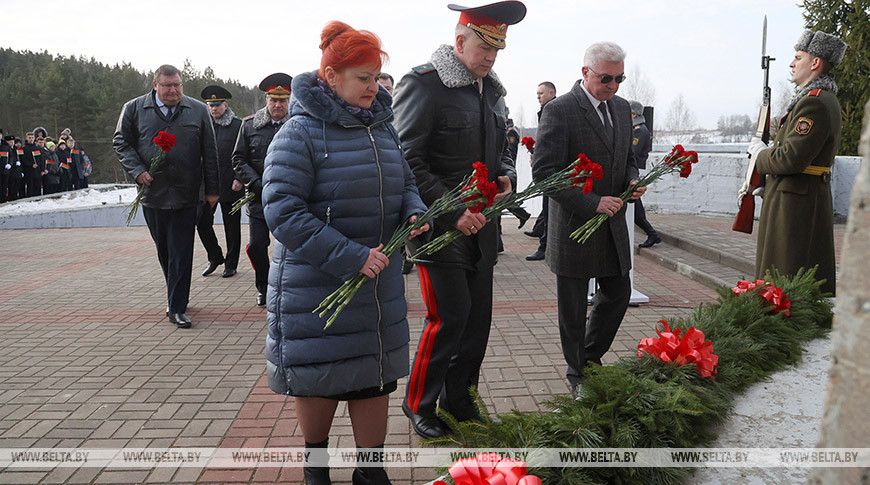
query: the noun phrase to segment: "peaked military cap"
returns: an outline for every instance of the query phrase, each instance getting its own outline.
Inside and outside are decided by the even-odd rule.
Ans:
[[[492,46],[500,49],[506,46],[505,40],[508,25],[513,25],[521,21],[526,15],[526,7],[522,2],[514,0],[498,2],[478,7],[466,7],[454,4],[449,4],[448,9],[461,12],[459,23],[473,30],[483,41]]]
[[[270,75],[263,79],[259,85],[259,89],[265,92],[267,96],[278,99],[286,98],[290,97],[292,76],[278,72]]]
[[[201,93],[201,99],[208,104],[219,104],[233,97],[230,92],[221,86],[217,85],[209,85],[204,88]]]

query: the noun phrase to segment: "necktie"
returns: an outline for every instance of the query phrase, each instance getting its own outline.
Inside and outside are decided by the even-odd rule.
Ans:
[[[173,114],[173,108],[169,106],[166,106],[167,110],[167,114],[166,116],[171,119]]]
[[[609,120],[607,111],[606,102],[603,101],[598,104],[598,108],[601,113],[603,117],[603,122],[605,130],[608,136],[612,136],[612,126]]]

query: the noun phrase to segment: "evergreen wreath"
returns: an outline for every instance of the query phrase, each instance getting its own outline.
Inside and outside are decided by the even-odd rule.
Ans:
[[[828,335],[832,321],[832,304],[829,293],[821,293],[814,269],[800,271],[793,277],[785,277],[774,269],[765,275],[765,280],[782,289],[791,301],[791,314],[771,313],[773,306],[753,291],[736,296],[730,288],[720,288],[717,303],[700,305],[690,316],[672,320],[672,325],[686,329],[696,326],[712,343],[719,358],[718,373],[715,379],[701,377],[693,364],[683,365],[665,362],[648,355],[640,358],[623,358],[608,366],[589,365],[579,399],[564,395],[556,396],[545,404],[552,412],[523,413],[515,410],[492,419],[476,389],[471,389],[481,415],[481,421],[459,421],[439,409],[439,414],[454,433],[448,436],[424,441],[424,445],[481,448],[618,448],[647,447],[694,448],[708,445],[716,436],[714,425],[728,418],[736,395],[776,371],[799,362],[806,342]],[[537,476],[546,484],[681,484],[693,474],[692,468],[592,468],[566,467],[562,468],[529,468],[528,472]]]

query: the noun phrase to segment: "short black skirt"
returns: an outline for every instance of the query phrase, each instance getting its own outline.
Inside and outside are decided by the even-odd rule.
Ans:
[[[366,388],[329,396],[303,396],[306,397],[318,397],[326,399],[341,401],[346,401],[366,399],[387,395],[397,390],[397,381],[393,381],[385,384],[382,389],[378,386]]]

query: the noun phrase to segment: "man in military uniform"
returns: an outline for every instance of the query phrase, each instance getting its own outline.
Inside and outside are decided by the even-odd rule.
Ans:
[[[827,280],[820,289],[834,294],[836,272],[833,233],[833,212],[830,182],[831,167],[840,144],[841,134],[841,110],[836,96],[837,86],[831,70],[841,62],[847,46],[839,37],[822,32],[806,30],[795,45],[796,54],[790,66],[793,71],[793,80],[798,89],[780,123],[774,145],[769,148],[759,139],[753,139],[748,150],[759,174],[767,175],[757,243],[756,276],[760,278],[767,271],[775,267],[785,275],[793,275],[801,268],[819,267],[815,278]]]
[[[219,202],[222,212],[227,251],[225,257],[219,244],[213,227],[215,208],[203,202],[197,229],[201,241],[207,252],[209,263],[201,275],[207,276],[214,272],[220,264],[224,264],[223,278],[231,277],[236,274],[239,257],[241,240],[241,211],[230,214],[233,204],[244,195],[243,186],[233,170],[231,157],[242,122],[241,118],[236,117],[226,101],[232,97],[230,92],[221,86],[209,85],[202,90],[201,97],[207,104],[212,120],[217,145],[220,195]]]
[[[257,291],[257,306],[265,306],[268,283],[270,232],[265,220],[261,199],[264,164],[267,149],[274,135],[289,118],[288,109],[292,77],[284,73],[277,73],[267,76],[259,85],[260,90],[265,92],[266,106],[244,119],[232,156],[232,164],[237,176],[243,183],[247,191],[254,194],[254,200],[247,204],[250,237],[246,251],[255,271],[255,284]]]
[[[25,143],[22,148],[25,171],[25,177],[27,197],[31,197],[41,195],[41,178],[44,165],[39,148],[35,143],[35,135],[31,132],[27,132],[25,138]]]
[[[17,159],[17,155],[14,146],[14,135],[4,135],[0,144],[0,172],[3,172],[0,176],[0,203],[15,200],[17,195],[17,178],[16,163],[20,163]]]
[[[516,184],[516,178],[506,146],[505,119],[495,106],[506,92],[498,78],[490,72],[500,49],[504,48],[507,27],[521,21],[527,9],[520,1],[508,1],[470,9],[453,5],[448,8],[461,11],[453,45],[443,45],[431,56],[431,62],[414,68],[397,85],[394,98],[395,126],[399,134],[405,156],[414,173],[423,202],[430,204],[472,172],[474,161],[486,163],[490,178],[499,183],[499,197],[507,196]],[[478,418],[477,408],[469,395],[469,386],[477,386],[480,366],[484,357],[491,325],[493,265],[496,259],[497,241],[496,227],[478,213],[461,209],[437,219],[434,237],[455,227],[465,235],[441,251],[414,259],[420,270],[421,287],[427,307],[427,316],[410,377],[403,409],[419,435],[429,438],[443,436],[447,431],[436,415],[436,402],[459,420]],[[420,241],[409,242],[409,253],[413,255]]]
[[[631,110],[632,126],[632,148],[638,169],[646,169],[649,152],[652,150],[651,134],[646,124],[646,120],[643,114],[644,107],[640,102],[632,100],[629,104]],[[638,245],[641,248],[648,248],[662,241],[658,234],[647,219],[643,205],[642,199],[637,199],[634,204],[634,223],[644,231],[647,235],[647,239]]]

